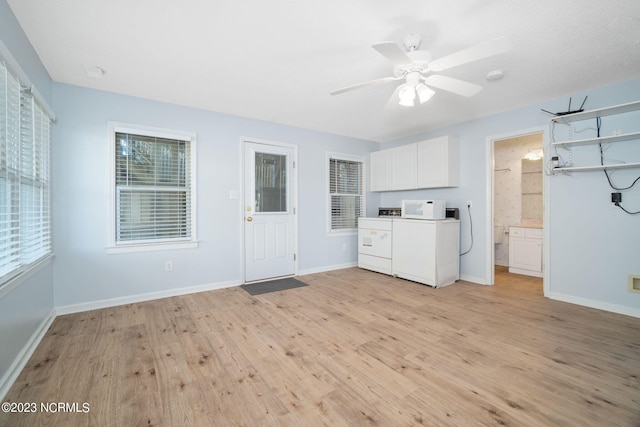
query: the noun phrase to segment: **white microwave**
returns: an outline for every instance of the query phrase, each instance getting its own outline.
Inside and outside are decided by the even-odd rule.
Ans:
[[[444,200],[402,200],[401,205],[401,217],[404,218],[416,219],[433,220],[445,219],[445,209],[446,205]]]

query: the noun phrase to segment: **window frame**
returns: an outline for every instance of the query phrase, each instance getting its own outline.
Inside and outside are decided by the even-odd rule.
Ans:
[[[332,229],[332,205],[331,200],[332,196],[331,189],[331,159],[348,162],[358,162],[361,166],[361,186],[359,194],[361,201],[361,207],[360,216],[356,216],[356,223],[358,218],[366,217],[366,191],[367,185],[366,162],[366,158],[362,156],[332,152],[327,152],[326,157],[326,203],[327,221],[326,228],[328,236],[341,236],[358,234],[357,223],[355,228],[346,228]]]
[[[108,121],[108,128],[109,188],[109,196],[107,250],[109,254],[133,252],[197,248],[199,243],[197,237],[197,204],[196,195],[197,183],[196,178],[197,140],[195,132],[181,131],[120,122]],[[189,185],[188,189],[190,204],[188,210],[190,214],[190,225],[191,235],[187,237],[156,239],[124,241],[117,241],[116,237],[117,229],[117,198],[116,171],[116,159],[115,150],[117,133],[125,133],[143,136],[162,138],[186,141],[189,145]]]
[[[5,295],[48,262],[53,256],[51,191],[51,127],[55,117],[49,108],[34,94],[35,89],[23,79],[19,69],[4,61],[0,55],[0,64],[3,78],[4,106],[3,122],[0,126],[4,131],[3,142],[0,146],[0,173],[3,177],[2,204],[4,208],[1,213],[3,228],[0,232],[2,236],[3,256],[1,264],[3,268],[0,277],[0,296]]]

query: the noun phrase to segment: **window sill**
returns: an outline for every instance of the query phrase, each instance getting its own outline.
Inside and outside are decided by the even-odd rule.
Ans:
[[[198,241],[188,241],[184,242],[158,243],[129,245],[109,246],[106,249],[108,254],[134,253],[139,252],[161,251],[170,250],[193,249],[198,247],[199,243]]]
[[[28,279],[43,268],[51,263],[54,257],[54,254],[49,254],[22,269],[4,283],[0,285],[0,298],[4,297],[22,284]]]

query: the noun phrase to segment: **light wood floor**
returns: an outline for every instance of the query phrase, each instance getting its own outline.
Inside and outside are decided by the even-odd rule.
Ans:
[[[311,286],[252,297],[238,287],[58,317],[4,401],[16,402],[65,402],[91,405],[88,413],[24,414],[0,414],[0,425],[173,426],[363,426],[453,425],[458,426],[640,426],[640,320],[542,298],[541,280],[498,271],[495,287],[458,282],[441,290],[355,268],[299,277]]]

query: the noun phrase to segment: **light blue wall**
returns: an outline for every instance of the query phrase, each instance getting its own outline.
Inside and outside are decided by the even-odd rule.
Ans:
[[[550,255],[552,260],[550,272],[552,297],[588,305],[593,301],[602,302],[602,308],[616,310],[617,306],[631,308],[630,313],[640,317],[640,293],[629,293],[628,288],[628,274],[640,275],[640,214],[630,215],[624,213],[610,203],[612,192],[618,192],[610,187],[604,172],[582,172],[555,176],[550,181],[550,192],[551,238]],[[629,82],[583,93],[576,96],[589,95],[589,109],[640,100],[640,78]],[[610,163],[623,162],[629,163],[640,162],[640,140],[605,145],[604,156]],[[602,119],[601,135],[608,136],[618,129],[625,133],[640,132],[640,111]],[[598,146],[573,148],[573,158],[576,164],[600,164]],[[640,174],[640,167],[629,170],[610,172],[611,179],[618,187],[630,185]],[[623,206],[632,211],[640,211],[640,181],[632,189],[622,192]],[[595,119],[587,122],[577,122],[575,127],[580,133],[574,132],[574,139],[581,139],[595,136]],[[567,126],[558,126],[555,133],[557,140],[567,139]]]
[[[0,293],[0,352],[0,396],[7,376],[12,373],[8,371],[16,361],[18,356],[26,349],[32,337],[36,334],[52,312],[53,308],[53,277],[52,268],[50,264],[22,281],[8,293]],[[0,0],[0,40],[10,52],[24,72],[45,98],[50,102],[52,82],[5,0]]]
[[[0,380],[6,374],[21,353],[41,331],[53,315],[53,270],[52,263],[48,263],[6,294],[0,297]],[[2,381],[0,381],[0,398],[2,386]]]
[[[325,155],[327,151],[364,155],[379,148],[379,144],[310,131],[53,83],[5,1],[0,0],[0,38],[48,103],[53,107],[59,120],[53,127],[54,266],[47,265],[11,292],[0,297],[0,379],[4,376],[55,306],[64,306],[196,286],[240,281],[241,271],[241,221],[239,201],[229,199],[228,190],[240,190],[240,137],[250,137],[297,145],[299,158],[299,268],[302,273],[356,262],[356,238],[326,236]],[[108,165],[106,122],[112,120],[197,132],[199,148],[198,228],[201,245],[197,250],[109,255],[105,254],[107,213]],[[610,190],[602,173],[588,172],[550,178],[549,213],[550,295],[564,300],[637,313],[640,308],[640,295],[627,292],[627,273],[640,274],[640,261],[636,242],[640,241],[639,216],[631,217],[610,206]],[[486,190],[486,137],[546,125],[549,117],[538,108],[556,111],[566,108],[566,97],[396,141],[389,146],[445,134],[458,135],[461,145],[461,185],[455,189],[394,193],[368,194],[368,215],[375,215],[375,206],[396,206],[402,198],[443,198],[453,207],[464,209],[466,200],[473,200],[474,249],[461,259],[461,276],[482,281],[486,274]],[[640,99],[640,79],[572,95],[577,100],[589,94],[588,110]],[[610,155],[630,161],[640,160],[640,143],[626,148],[613,148]],[[640,210],[639,188],[623,192],[623,205]],[[626,130],[638,125],[638,117],[605,124]],[[462,247],[468,247],[469,226],[463,211]],[[163,267],[166,259],[174,260],[174,271],[166,274]],[[635,172],[615,175],[626,183]],[[593,153],[576,153],[591,158]],[[346,242],[349,251],[341,251]]]
[[[640,215],[630,216],[611,206],[610,197],[611,191],[603,172],[578,172],[568,175],[549,176],[549,223],[544,225],[550,229],[549,250],[550,256],[549,297],[640,316],[640,294],[627,292],[627,274],[640,274],[640,253],[637,243],[640,239]],[[444,199],[451,206],[461,208],[461,244],[463,249],[468,248],[470,231],[466,207],[466,200],[472,200],[474,246],[472,251],[461,258],[461,276],[483,283],[487,273],[486,241],[490,237],[486,235],[487,215],[487,137],[549,126],[549,115],[539,110],[562,111],[566,109],[569,96],[581,101],[585,95],[589,97],[584,109],[590,110],[640,100],[640,78],[579,93],[419,135],[401,139],[384,144],[384,148],[447,134],[459,136],[460,142],[461,183],[459,188],[385,193],[381,194],[381,203],[386,206],[399,205],[400,200],[409,198]],[[615,118],[603,118],[601,135],[611,135],[614,129],[620,129],[625,133],[640,131],[640,111]],[[606,157],[631,162],[640,162],[640,141],[612,144],[606,150]],[[598,145],[574,149],[574,159],[576,164],[599,164]],[[634,211],[640,210],[640,182],[633,189],[623,192],[623,205]],[[578,139],[595,136],[595,126],[595,120],[576,123],[573,138]],[[614,173],[616,183],[629,185],[640,174],[640,169]],[[567,139],[566,128],[558,125],[555,132],[558,140]]]
[[[5,0],[0,0],[0,39],[26,74],[31,82],[37,89],[44,98],[47,103],[51,106],[52,90],[52,81],[48,73],[44,67],[9,6]]]
[[[458,136],[460,147],[460,184],[457,188],[404,191],[405,192],[388,192],[381,195],[383,206],[399,206],[402,199],[444,199],[449,207],[459,208],[461,225],[461,252],[466,251],[471,246],[471,227],[473,231],[473,249],[460,259],[461,278],[478,283],[484,283],[487,275],[486,268],[486,257],[491,255],[486,252],[486,232],[485,228],[487,205],[487,165],[486,161],[487,137],[547,124],[548,116],[540,111],[538,106],[529,106],[520,109],[413,136],[397,140],[384,144],[384,148],[444,135]],[[466,206],[467,200],[472,202],[471,214],[472,228]]]
[[[240,200],[229,199],[229,190],[241,191],[241,137],[249,137],[298,146],[299,212],[299,272],[314,271],[355,263],[357,259],[356,236],[328,237],[326,231],[326,151],[367,156],[369,152],[380,147],[377,143],[338,136],[104,92],[56,83],[54,87],[54,102],[58,119],[53,133],[54,221],[56,255],[55,272],[55,306],[64,306],[211,284],[239,283],[242,276],[242,259],[241,248],[243,219]],[[199,249],[108,255],[105,248],[107,240],[109,174],[108,170],[110,151],[108,144],[107,124],[109,120],[197,133],[198,175],[197,205]],[[372,214],[378,203],[378,196],[374,194],[369,199]],[[173,272],[164,272],[165,260],[173,260]],[[342,247],[346,242],[348,251],[343,252]]]

